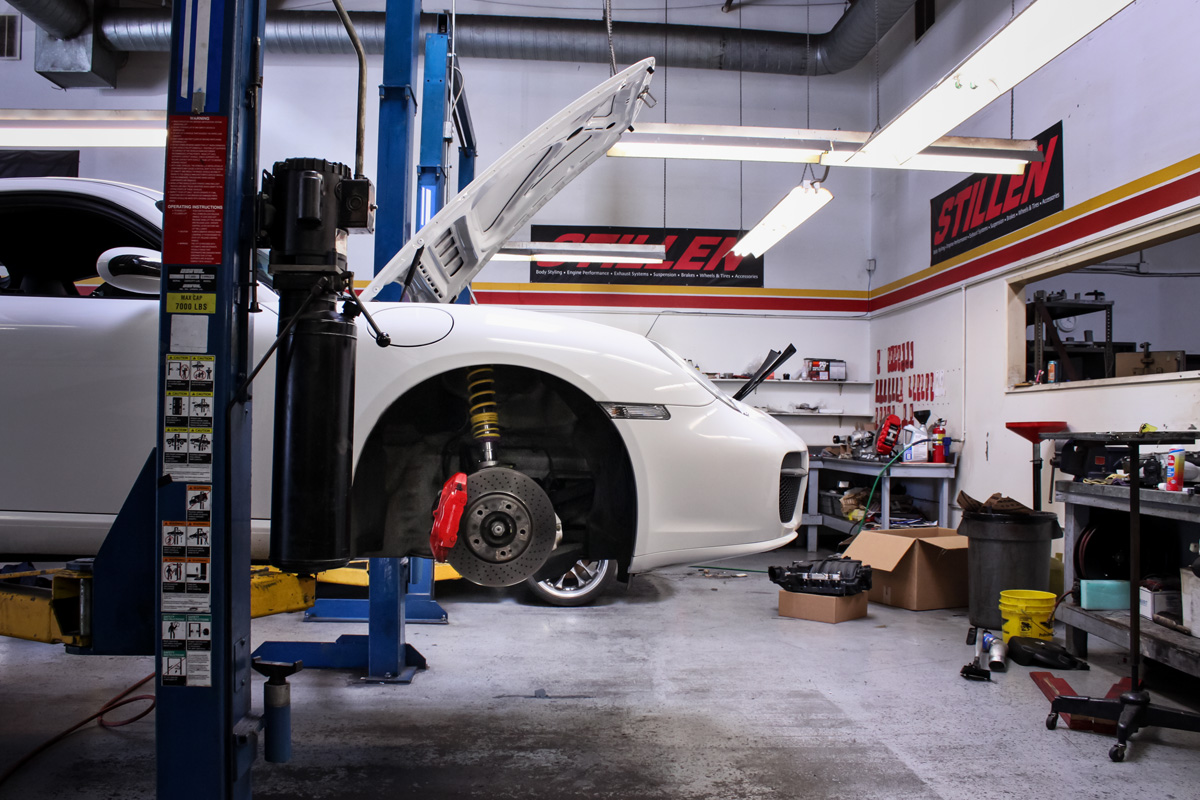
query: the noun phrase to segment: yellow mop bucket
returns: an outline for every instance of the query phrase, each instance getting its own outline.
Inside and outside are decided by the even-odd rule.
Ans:
[[[1003,630],[1003,640],[1007,644],[1010,638],[1016,636],[1035,638],[1049,641],[1053,639],[1053,611],[1057,598],[1054,593],[1030,590],[1005,590],[1000,592],[999,608],[1004,621]]]

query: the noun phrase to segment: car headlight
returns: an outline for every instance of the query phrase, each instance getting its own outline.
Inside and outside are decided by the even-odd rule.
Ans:
[[[655,346],[718,400],[737,412],[748,416],[748,412],[736,401],[674,351],[658,342],[650,340]]]

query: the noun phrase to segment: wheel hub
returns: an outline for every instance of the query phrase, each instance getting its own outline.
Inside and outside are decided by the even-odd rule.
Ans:
[[[448,561],[468,580],[485,586],[507,586],[519,583],[537,571],[545,562],[555,544],[555,526],[552,506],[544,491],[529,477],[515,470],[492,466],[468,476],[467,488],[468,500],[461,521],[457,543],[448,556]]]

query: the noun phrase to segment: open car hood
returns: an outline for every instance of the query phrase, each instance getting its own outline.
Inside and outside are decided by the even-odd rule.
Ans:
[[[641,96],[649,84],[655,60],[648,58],[615,75],[567,106],[512,148],[459,193],[397,253],[362,292],[362,300],[373,299],[388,282],[408,283],[405,300],[445,303],[452,302],[477,273],[526,222],[582,170],[604,155],[630,126],[642,104]]]

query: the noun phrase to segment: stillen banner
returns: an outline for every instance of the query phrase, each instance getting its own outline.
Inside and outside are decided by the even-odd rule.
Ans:
[[[530,283],[661,285],[678,286],[763,287],[763,258],[737,256],[729,251],[742,235],[738,231],[703,229],[664,229],[660,228],[532,225],[531,234],[534,241],[604,244],[665,244],[666,254],[663,263],[581,263],[534,261],[530,263]]]
[[[1045,159],[1041,162],[1029,164],[1021,175],[973,175],[931,200],[931,265],[935,265],[1046,217],[1064,209],[1063,182],[1063,127],[1061,121],[1034,138]]]

